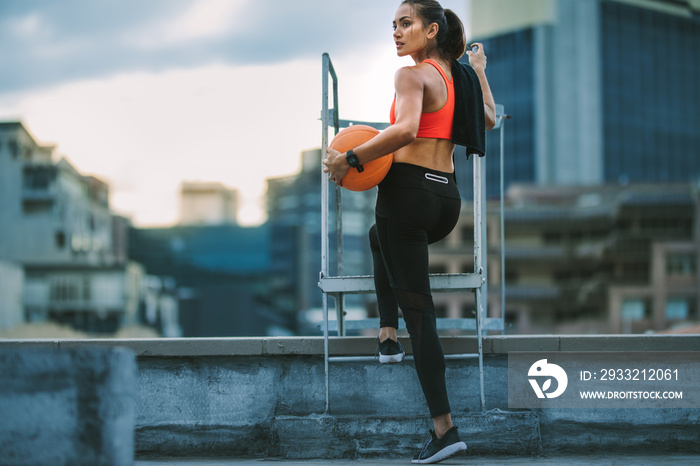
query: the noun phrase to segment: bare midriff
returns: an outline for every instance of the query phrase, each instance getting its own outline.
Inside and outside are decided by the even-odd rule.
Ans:
[[[393,155],[393,159],[394,163],[407,163],[424,167],[439,171],[450,173],[454,171],[453,159],[454,143],[446,139],[424,138],[416,138],[413,142],[395,151]]]

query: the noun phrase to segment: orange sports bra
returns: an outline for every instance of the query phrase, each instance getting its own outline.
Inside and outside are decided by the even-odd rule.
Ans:
[[[440,66],[433,60],[428,59],[423,62],[429,63],[437,69],[440,73],[447,86],[447,100],[444,106],[439,110],[432,112],[426,112],[421,114],[420,122],[417,137],[424,138],[446,139],[451,140],[452,136],[453,122],[455,105],[454,84],[453,80],[448,80],[446,74]],[[394,97],[390,112],[390,125],[396,123],[395,110],[396,100]]]

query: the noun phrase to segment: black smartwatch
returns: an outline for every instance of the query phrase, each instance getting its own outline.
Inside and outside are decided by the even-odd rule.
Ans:
[[[346,155],[346,159],[350,167],[355,168],[356,168],[358,172],[362,173],[364,169],[363,167],[359,162],[359,161],[353,150],[352,149],[347,151]]]

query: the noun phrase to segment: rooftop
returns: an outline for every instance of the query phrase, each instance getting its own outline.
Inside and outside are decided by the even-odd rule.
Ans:
[[[405,464],[426,437],[430,421],[411,361],[394,365],[380,365],[370,358],[376,344],[374,337],[333,337],[328,341],[331,356],[366,356],[359,359],[333,361],[324,373],[323,337],[251,338],[205,338],[70,340],[62,339],[0,340],[0,364],[13,360],[6,353],[59,355],[63,365],[72,353],[117,351],[123,361],[125,353],[134,357],[133,410],[127,409],[125,385],[105,391],[80,389],[84,393],[109,393],[110,404],[122,408],[105,412],[124,416],[132,413],[130,425],[121,420],[115,426],[133,426],[134,442],[128,451],[135,452],[136,466],[155,466],[159,464],[212,465],[234,464],[247,466],[273,461],[287,465],[316,464],[343,465],[362,458],[364,464]],[[483,338],[486,405],[482,410],[479,400],[479,366],[477,358],[448,358],[446,375],[454,419],[469,447],[468,454],[442,464],[666,464],[697,464],[700,451],[700,407],[684,408],[509,409],[508,358],[512,352],[564,353],[663,352],[700,352],[700,335],[566,335],[496,336]],[[49,417],[37,425],[51,425],[58,414],[66,425],[81,425],[83,418],[103,411],[65,410],[76,402],[64,369],[57,377],[42,376],[42,388],[14,382],[5,390],[28,390],[23,397],[42,397],[44,392],[52,392],[55,409],[42,398],[45,407],[32,415]],[[478,349],[476,336],[442,337],[443,347],[447,354],[473,353]],[[121,385],[130,379],[116,374],[110,377],[90,377],[83,382]],[[0,412],[18,408],[11,401],[18,397],[0,397]],[[114,424],[94,432],[114,438]],[[700,367],[690,367],[687,376],[700,381]],[[41,363],[41,371],[53,370],[54,365]],[[410,343],[404,340],[404,346],[410,354]],[[18,367],[18,374],[32,374]],[[78,441],[69,436],[62,442]],[[25,415],[20,427],[29,423]],[[0,366],[0,375],[9,373]],[[107,417],[105,423],[118,421]],[[5,419],[23,418],[9,415]]]
[[[606,454],[592,454],[572,456],[496,457],[466,455],[446,460],[438,464],[445,465],[487,465],[492,466],[549,465],[559,465],[564,464],[574,466],[602,465],[611,466],[673,465],[684,466],[697,465],[700,460],[700,456],[695,454],[660,454],[638,455]],[[284,460],[268,458],[246,459],[234,458],[218,459],[196,458],[163,458],[149,460],[137,460],[134,466],[160,466],[167,465],[198,466],[258,466],[272,463],[287,466],[318,466],[322,465],[337,466],[356,466],[358,461],[354,459]],[[410,464],[408,457],[399,459],[371,459],[360,462],[364,466],[395,466]]]

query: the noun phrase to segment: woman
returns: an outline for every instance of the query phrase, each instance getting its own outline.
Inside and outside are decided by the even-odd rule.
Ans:
[[[362,164],[390,153],[394,154],[394,162],[385,179],[380,183],[376,207],[376,224],[369,230],[381,328],[377,343],[381,362],[401,362],[404,352],[397,340],[398,308],[401,308],[412,343],[415,366],[434,424],[430,438],[414,459],[413,463],[435,463],[466,449],[453,425],[445,384],[445,362],[437,332],[435,311],[430,288],[428,270],[428,245],[442,239],[452,231],[459,217],[461,202],[454,175],[452,134],[455,99],[452,65],[464,54],[466,47],[462,23],[452,11],[444,10],[435,0],[405,0],[397,10],[393,24],[397,55],[411,57],[416,64],[399,69],[395,76],[395,97],[390,116],[391,126],[369,141],[343,154],[329,148],[324,163],[329,179],[340,185],[348,169],[361,169]],[[468,51],[469,60],[478,77],[483,95],[486,130],[495,126],[495,107],[485,74],[486,60],[481,44],[472,44],[478,46],[478,52]]]

